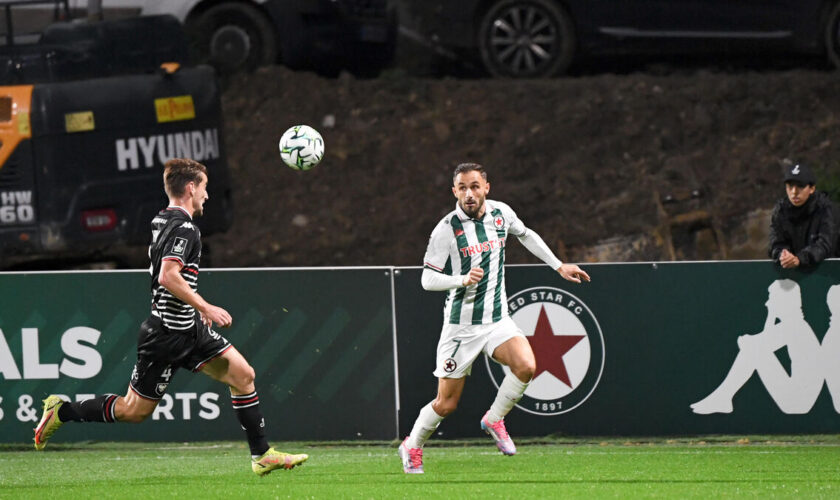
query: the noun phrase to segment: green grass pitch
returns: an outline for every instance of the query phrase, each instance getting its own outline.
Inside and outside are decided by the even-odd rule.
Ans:
[[[626,442],[619,440],[519,440],[519,453],[513,457],[501,456],[489,440],[432,442],[425,448],[425,475],[403,475],[395,443],[284,443],[277,448],[311,455],[305,466],[289,471],[279,470],[261,478],[251,472],[247,448],[241,443],[51,443],[44,452],[36,452],[28,445],[0,445],[0,498],[416,498],[420,497],[461,499],[508,498],[713,498],[718,497],[839,498],[840,490],[840,436],[760,437],[729,437],[668,440],[660,439]]]

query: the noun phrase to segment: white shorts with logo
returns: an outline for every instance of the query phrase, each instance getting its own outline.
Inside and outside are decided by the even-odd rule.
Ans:
[[[433,374],[439,378],[462,378],[470,374],[472,365],[475,360],[482,352],[491,357],[495,349],[511,338],[519,336],[525,338],[524,334],[510,317],[506,317],[492,324],[472,325],[444,324],[437,350],[436,368]]]

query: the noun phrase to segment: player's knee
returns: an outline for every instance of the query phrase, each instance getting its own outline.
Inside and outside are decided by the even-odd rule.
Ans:
[[[533,360],[526,365],[522,373],[520,379],[525,382],[530,381],[534,376],[536,372],[536,364]]]
[[[231,385],[241,392],[251,391],[255,380],[255,370],[248,364],[244,364],[236,373],[232,378]]]
[[[242,382],[246,385],[250,385],[254,383],[255,379],[255,371],[252,366],[246,365],[242,378]]]
[[[511,370],[516,377],[521,381],[526,383],[530,381],[533,377],[536,371],[536,364],[533,359],[524,362],[516,366],[511,368]]]
[[[433,406],[434,411],[440,416],[445,417],[451,414],[457,409],[458,401],[454,399],[442,399],[438,398]]]

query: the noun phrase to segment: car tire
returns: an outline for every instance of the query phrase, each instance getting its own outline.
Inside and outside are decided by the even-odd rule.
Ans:
[[[825,30],[825,38],[826,50],[830,61],[836,69],[840,69],[840,3],[837,3],[832,9],[827,22]]]
[[[193,55],[200,62],[210,63],[223,73],[233,73],[241,71],[251,71],[262,65],[274,63],[277,59],[278,51],[277,37],[270,21],[261,11],[251,5],[236,3],[220,3],[200,13],[192,20],[188,20],[186,27]]]
[[[571,63],[576,49],[576,39],[573,22],[565,9],[552,0],[502,0],[493,3],[481,18],[478,33],[478,45],[484,66],[491,75],[499,77],[520,78],[536,78],[552,76],[566,71]]]

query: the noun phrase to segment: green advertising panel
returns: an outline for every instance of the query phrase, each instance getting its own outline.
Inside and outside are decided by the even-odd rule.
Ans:
[[[811,433],[840,431],[840,330],[831,313],[840,314],[840,261],[831,260],[810,273],[784,271],[769,262],[585,264],[593,282],[577,285],[565,281],[545,266],[508,266],[507,275],[508,306],[513,319],[530,341],[537,358],[537,373],[523,398],[505,420],[513,436],[570,435],[670,435],[736,433]],[[445,295],[421,289],[419,268],[202,270],[200,292],[211,302],[226,308],[235,319],[232,328],[218,329],[252,364],[270,439],[390,439],[408,433],[420,408],[434,398],[438,382],[432,375]],[[149,309],[149,274],[137,272],[0,273],[0,442],[30,441],[43,397],[55,392],[76,400],[105,393],[124,394],[135,359],[136,332]],[[227,388],[203,375],[179,370],[152,418],[141,424],[70,424],[62,428],[56,440],[194,440],[239,439],[243,437],[230,405]],[[475,362],[458,410],[439,426],[439,437],[480,436],[478,424],[506,373],[502,366],[481,356]]]
[[[256,370],[256,384],[270,439],[391,439],[396,433],[395,391],[390,270],[385,268],[347,269],[311,270],[202,270],[199,291],[207,300],[228,310],[234,318],[231,328],[215,329],[236,347]],[[104,393],[125,394],[136,356],[136,336],[140,323],[149,315],[149,276],[147,272],[98,272],[89,273],[0,273],[0,442],[29,442],[40,413],[40,399],[55,392],[75,401]],[[67,424],[56,434],[56,441],[99,440],[186,440],[245,439],[234,415],[227,388],[203,375],[181,370],[175,373],[166,394],[151,418],[140,424]]]
[[[840,285],[840,261],[826,261],[814,272],[785,271],[770,262],[649,263],[584,265],[593,281],[579,285],[567,282],[546,266],[509,266],[506,274],[508,305],[514,320],[529,339],[537,358],[537,374],[520,402],[505,420],[512,435],[540,436],[555,433],[575,435],[675,435],[721,433],[811,433],[840,431],[840,319],[830,326],[831,308],[840,316]],[[395,279],[400,397],[400,433],[408,433],[420,408],[435,397],[434,363],[445,293],[424,291],[420,286],[420,268],[399,269]],[[457,411],[442,423],[437,433],[444,437],[480,436],[479,421],[492,401],[505,373],[500,365],[481,356],[475,363]]]

